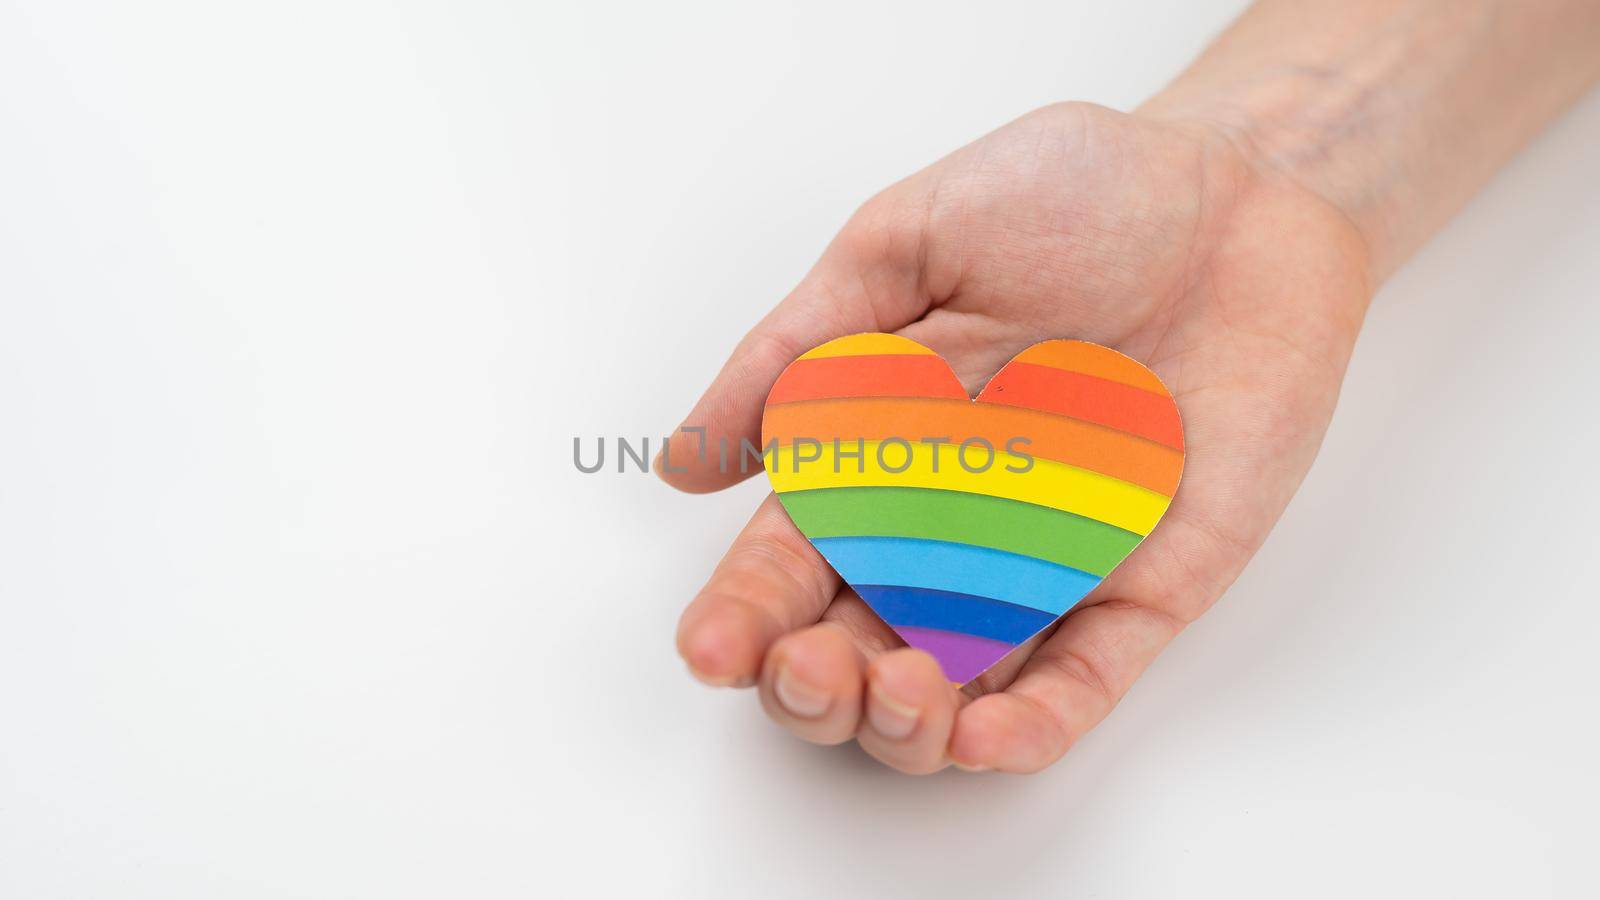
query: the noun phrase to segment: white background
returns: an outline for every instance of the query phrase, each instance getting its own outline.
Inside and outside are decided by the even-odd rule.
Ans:
[[[1600,334],[1600,96],[1589,98],[1508,170],[1378,297],[1322,457],[1276,533],[1229,596],[1173,646],[1104,726],[1043,776],[896,776],[851,747],[815,749],[768,725],[749,696],[693,684],[671,648],[675,618],[764,489],[755,482],[714,498],[677,495],[642,474],[577,474],[572,437],[662,434],[676,425],[736,338],[799,277],[850,209],[879,187],[1035,105],[1071,97],[1128,107],[1158,87],[1238,10],[1234,2],[601,5],[554,13],[530,3],[6,3],[0,10],[0,890],[4,898],[554,897],[629,889],[635,896],[1050,896],[1097,897],[1596,896],[1596,634],[1600,624],[1595,335]]]

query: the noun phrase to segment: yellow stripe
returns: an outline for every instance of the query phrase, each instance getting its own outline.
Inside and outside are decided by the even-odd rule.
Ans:
[[[803,359],[864,355],[933,355],[933,351],[908,338],[886,333],[862,333],[835,339],[811,350],[798,358]]]
[[[959,464],[955,445],[938,446],[910,441],[910,466],[900,473],[888,470],[879,465],[879,441],[864,441],[864,461],[854,459],[855,440],[843,440],[836,474],[833,442],[823,443],[818,460],[809,460],[814,447],[802,443],[806,457],[797,463],[795,445],[782,446],[767,459],[768,476],[777,492],[840,487],[920,487],[973,493],[1031,503],[1082,515],[1143,536],[1153,529],[1171,502],[1168,496],[1094,472],[1035,457],[1028,472],[1007,471],[1007,466],[1021,468],[1027,461],[996,447],[993,464],[980,473],[969,472]],[[890,441],[883,451],[883,462],[898,468],[909,455],[899,442]],[[982,466],[988,455],[975,445],[966,458],[973,466]],[[939,472],[932,471],[937,451]]]

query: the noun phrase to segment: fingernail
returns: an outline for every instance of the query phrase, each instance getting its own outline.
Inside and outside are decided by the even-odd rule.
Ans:
[[[794,676],[786,664],[780,668],[774,680],[773,690],[778,701],[789,713],[801,718],[817,718],[826,713],[831,703],[831,698],[828,693]]]
[[[737,677],[733,676],[715,676],[700,670],[689,663],[688,667],[692,676],[704,684],[714,687],[743,688],[753,686],[755,680],[748,676]]]
[[[870,724],[879,734],[890,739],[899,740],[908,737],[916,727],[919,716],[919,709],[889,697],[878,685],[873,685],[867,713]]]
[[[989,767],[980,765],[967,765],[953,759],[950,760],[954,767],[964,772],[976,773],[988,772],[992,770]]]

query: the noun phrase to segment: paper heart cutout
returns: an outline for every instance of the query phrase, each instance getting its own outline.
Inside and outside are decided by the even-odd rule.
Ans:
[[[770,481],[792,520],[836,571],[907,643],[936,657],[950,681],[963,685],[1070,610],[1140,543],[1163,516],[1179,483],[1184,459],[1182,428],[1177,406],[1161,381],[1141,363],[1103,346],[1069,339],[1040,342],[1015,357],[971,400],[949,365],[929,348],[897,335],[870,333],[837,338],[806,353],[784,370],[766,401],[762,438]]]

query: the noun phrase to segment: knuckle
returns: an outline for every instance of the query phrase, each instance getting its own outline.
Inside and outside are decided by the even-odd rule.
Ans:
[[[1109,666],[1098,657],[1067,647],[1057,649],[1042,650],[1033,658],[1042,666],[1057,674],[1086,686],[1098,699],[1113,703],[1118,695],[1109,676]]]
[[[788,595],[819,601],[833,591],[808,547],[802,550],[783,538],[767,534],[756,534],[745,539],[724,564],[727,576],[738,578],[756,590],[755,595],[766,599]]]
[[[702,612],[692,619],[686,614],[683,627],[686,632],[712,616],[739,616],[756,631],[770,633],[783,631],[783,624],[766,604],[755,599],[766,595],[757,585],[745,585],[735,581],[722,583],[704,590],[695,602]]]
[[[735,355],[735,360],[749,361],[741,370],[732,374],[742,377],[754,377],[757,369],[763,369],[792,360],[809,348],[800,346],[792,335],[764,321],[753,328],[745,337],[740,352]]]
[[[1058,711],[1042,701],[1027,695],[1018,696],[1046,728],[1047,736],[1045,744],[1021,768],[1025,771],[1031,772],[1038,771],[1056,761],[1068,751],[1076,741],[1077,736]]]
[[[835,240],[835,245],[853,256],[876,258],[892,258],[898,249],[907,245],[908,239],[921,233],[926,215],[913,204],[908,204],[894,187],[873,196],[856,209],[845,223]]]

